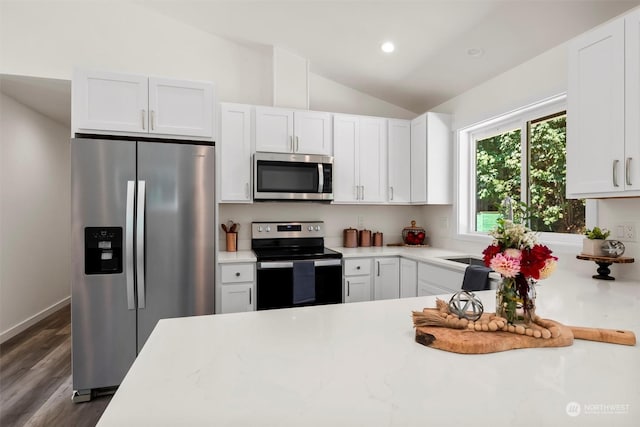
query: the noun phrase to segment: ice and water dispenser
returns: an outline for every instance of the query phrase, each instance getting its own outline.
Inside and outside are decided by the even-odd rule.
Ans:
[[[123,250],[122,227],[85,227],[85,274],[113,274],[122,273],[123,269]]]

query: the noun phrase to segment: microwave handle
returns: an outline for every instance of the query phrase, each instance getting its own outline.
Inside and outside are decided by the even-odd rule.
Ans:
[[[318,163],[317,167],[318,173],[318,193],[323,193],[324,187],[324,168],[322,163]]]

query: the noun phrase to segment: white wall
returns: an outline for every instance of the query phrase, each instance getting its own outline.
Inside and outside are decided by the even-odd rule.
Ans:
[[[50,309],[55,309],[67,300],[70,294],[70,184],[69,129],[0,93],[0,298],[0,343],[29,326],[33,317]]]
[[[567,87],[567,44],[562,44],[436,107],[434,111],[454,114],[453,127],[454,131],[566,91]],[[454,206],[428,206],[424,208],[423,219],[435,245],[479,255],[486,245],[458,239],[456,234]],[[612,229],[618,222],[633,221],[640,226],[640,199],[612,199],[598,202],[598,225]],[[577,260],[576,255],[581,251],[581,247],[565,245],[549,245],[560,258],[559,266],[588,278],[596,272],[596,263]],[[632,264],[614,265],[610,268],[614,277],[639,279],[640,275],[640,262]],[[625,243],[626,251],[625,255],[640,258],[640,247],[637,243]]]
[[[309,109],[309,75],[308,77],[309,64],[308,60],[278,47],[273,47],[273,92],[274,106],[286,108],[305,109]]]
[[[383,244],[401,242],[401,232],[404,227],[410,226],[410,221],[415,219],[420,226],[420,218],[422,214],[422,208],[417,206],[381,206],[359,205],[343,205],[308,203],[267,203],[241,204],[220,204],[219,217],[221,224],[231,220],[240,224],[238,239],[238,246],[240,250],[250,249],[250,241],[251,237],[250,222],[255,221],[325,221],[325,244],[332,247],[343,246],[343,229],[351,227],[360,229],[366,228],[374,232],[379,231],[383,233]],[[224,237],[224,231],[220,235],[219,249],[224,250],[225,246]],[[360,216],[362,220],[362,227],[357,223]]]
[[[271,49],[240,45],[191,27],[171,18],[138,5],[126,2],[38,1],[0,2],[0,73],[53,78],[71,80],[73,66],[78,66],[110,71],[125,72],[197,80],[210,80],[216,83],[218,100],[228,102],[237,102],[272,105]]]
[[[310,89],[310,109],[317,111],[326,111],[350,114],[358,114],[403,119],[412,119],[418,116],[418,114],[351,88],[316,74],[309,72]]]

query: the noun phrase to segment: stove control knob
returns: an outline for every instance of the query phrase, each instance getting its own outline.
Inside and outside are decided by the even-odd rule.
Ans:
[[[258,226],[258,228],[257,226],[258,232],[262,232],[263,231],[263,227],[262,226]]]
[[[320,226],[318,225],[315,226],[315,231],[318,232],[320,231]]]
[[[271,227],[269,226],[266,227],[266,232],[270,232],[271,231]]]
[[[309,232],[313,231],[313,226],[309,225],[307,229],[308,229]]]

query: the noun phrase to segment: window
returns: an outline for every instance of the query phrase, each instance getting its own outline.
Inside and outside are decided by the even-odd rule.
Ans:
[[[560,96],[460,131],[459,170],[459,228],[463,234],[485,234],[494,227],[498,218],[511,210],[516,218],[520,217],[532,230],[547,233],[581,234],[585,226],[585,201],[566,199],[566,125],[565,96]]]

